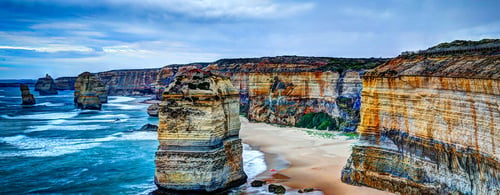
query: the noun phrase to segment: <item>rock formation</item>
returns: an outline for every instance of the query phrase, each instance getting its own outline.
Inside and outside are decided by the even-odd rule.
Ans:
[[[24,84],[20,84],[20,88],[22,96],[22,105],[31,105],[36,104],[36,102],[34,96],[31,94],[28,86]]]
[[[468,42],[466,47],[457,47],[454,41],[445,48],[435,47],[425,51],[404,54],[366,74],[363,79],[361,114],[361,122],[358,130],[361,136],[358,144],[353,147],[353,152],[342,173],[342,181],[354,185],[363,185],[404,194],[500,194],[500,133],[500,40],[489,40],[486,46],[482,42]]]
[[[189,67],[203,68],[205,70],[230,77],[232,83],[240,91],[240,111],[251,120],[255,121],[294,126],[304,114],[315,112],[322,112],[327,113],[332,117],[342,117],[345,122],[340,130],[349,131],[354,131],[359,121],[359,117],[361,82],[360,76],[365,69],[375,67],[386,61],[386,59],[360,59],[282,56],[273,57],[238,59],[225,59],[210,63],[199,63],[184,65],[166,66],[159,72],[157,90],[161,91],[166,86],[173,81],[174,76]]]
[[[159,189],[167,191],[174,191],[183,193],[192,192],[210,193],[241,185],[246,182],[247,177],[243,170],[242,159],[242,145],[238,135],[240,130],[238,92],[232,85],[229,79],[206,72],[199,69],[192,69],[176,76],[174,81],[170,84],[163,94],[163,100],[160,105],[158,137],[160,144],[156,153],[156,162],[155,182]]]
[[[54,81],[50,75],[46,74],[46,76],[38,79],[35,85],[35,91],[38,91],[40,95],[54,95],[58,94],[56,88],[55,82]]]
[[[74,90],[74,84],[76,81],[77,77],[60,77],[55,80],[56,89],[59,90]]]
[[[147,109],[148,116],[149,115],[153,117],[158,117],[159,108],[159,104],[157,103],[153,103],[155,104],[151,104]]]
[[[106,87],[109,95],[145,95],[154,94],[154,86],[156,82],[159,69],[139,69],[135,70],[115,70],[97,73],[97,75],[101,80]]]
[[[74,86],[75,87],[74,96],[74,102],[78,108],[83,109],[100,110],[102,106],[102,103],[107,103],[107,94],[104,86],[102,82],[94,75],[88,72],[83,72],[85,73],[80,74],[77,79]]]

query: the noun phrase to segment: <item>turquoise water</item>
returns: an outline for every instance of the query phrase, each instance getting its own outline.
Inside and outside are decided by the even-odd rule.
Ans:
[[[76,109],[73,104],[73,91],[59,91],[59,95],[49,96],[38,96],[37,92],[32,92],[35,96],[37,104],[32,106],[21,106],[21,101],[19,88],[0,88],[0,151],[0,174],[2,178],[0,182],[0,194],[23,193],[61,193],[148,194],[157,188],[153,183],[154,169],[154,154],[158,145],[156,132],[140,131],[133,131],[148,123],[157,124],[159,119],[148,116],[146,112],[147,104],[139,103],[149,98],[145,97],[133,97],[109,96],[109,104],[104,104],[102,111],[83,111]],[[262,153],[251,149],[245,145],[243,154],[246,173],[252,178],[266,169]]]

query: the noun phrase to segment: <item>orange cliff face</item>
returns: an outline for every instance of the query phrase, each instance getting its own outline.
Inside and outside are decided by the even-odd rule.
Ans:
[[[400,56],[366,74],[363,78],[361,121],[358,130],[361,135],[359,143],[353,148],[353,152],[342,173],[342,180],[347,183],[368,186],[384,190],[406,194],[442,194],[450,193],[473,194],[498,194],[500,190],[500,145],[500,49],[476,52],[464,51],[451,54],[443,54],[437,53],[412,56]]]
[[[239,90],[240,104],[240,112],[247,116],[249,120],[270,123],[294,126],[304,114],[315,112],[324,112],[333,117],[342,117],[346,122],[341,130],[348,131],[354,131],[359,121],[359,109],[361,86],[361,75],[365,70],[361,67],[374,67],[386,61],[386,59],[357,59],[335,58],[282,56],[280,57],[273,57],[238,59],[224,59],[208,64],[199,63],[195,64],[168,66],[162,68],[157,78],[159,85],[157,87],[159,95],[162,88],[173,81],[173,76],[182,72],[187,68],[202,68],[213,73],[229,77],[233,85]],[[356,64],[355,68],[351,69],[348,64]]]

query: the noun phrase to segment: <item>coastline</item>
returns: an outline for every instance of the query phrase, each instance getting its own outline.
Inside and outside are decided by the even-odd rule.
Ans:
[[[265,161],[268,170],[258,175],[256,179],[266,180],[272,183],[276,183],[284,185],[290,188],[287,194],[298,194],[297,189],[312,188],[322,191],[326,195],[346,194],[373,195],[392,194],[392,193],[366,187],[354,186],[348,184],[342,183],[340,179],[341,171],[347,160],[351,152],[352,145],[357,140],[336,139],[319,137],[308,135],[302,128],[288,127],[279,127],[263,123],[250,123],[247,118],[240,117],[241,125],[240,136],[244,143],[248,144],[252,147],[259,150],[265,154]],[[270,173],[269,169],[276,169],[276,172]]]

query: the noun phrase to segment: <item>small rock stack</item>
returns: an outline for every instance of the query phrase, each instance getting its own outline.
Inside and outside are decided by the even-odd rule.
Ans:
[[[56,87],[56,85],[54,81],[50,75],[46,74],[46,76],[38,79],[35,85],[35,91],[38,91],[40,95],[57,95],[58,93]]]
[[[21,83],[20,88],[22,95],[22,105],[31,105],[36,104],[35,98],[34,98],[33,94],[30,94],[29,87],[26,85]]]
[[[194,69],[178,74],[163,94],[163,100],[160,105],[158,137],[160,145],[156,154],[156,162],[155,183],[161,191],[188,193],[211,193],[238,186],[246,182],[247,177],[243,170],[242,151],[242,145],[239,136],[240,125],[239,116],[239,99],[238,92],[233,86],[228,78],[217,76],[199,69]]]
[[[105,87],[101,81],[94,75],[88,72],[83,72],[85,73],[80,74],[75,82],[74,101],[77,107],[81,109],[100,110],[102,106],[102,103],[107,103],[107,93]]]

